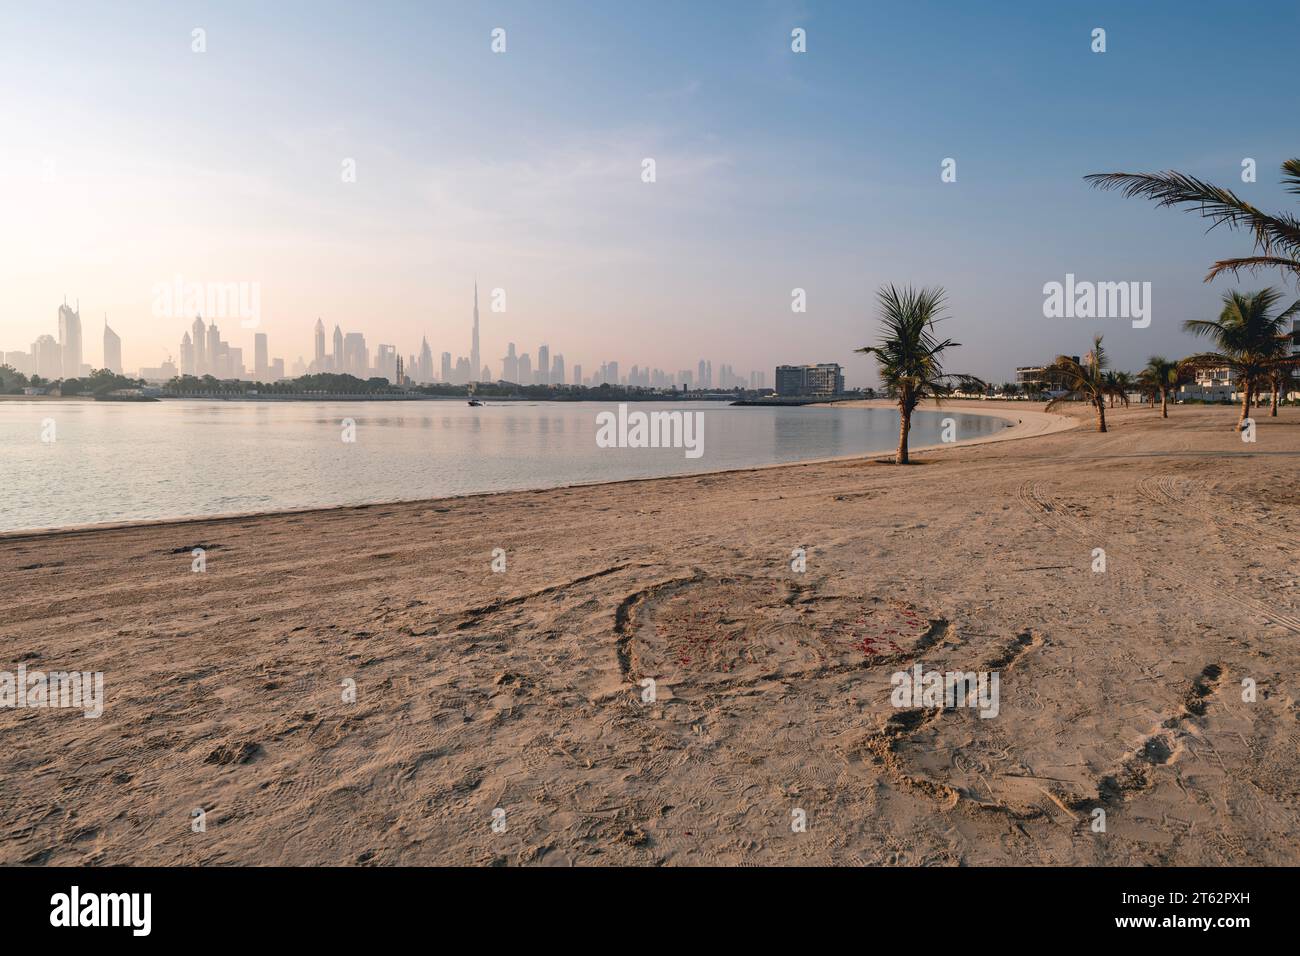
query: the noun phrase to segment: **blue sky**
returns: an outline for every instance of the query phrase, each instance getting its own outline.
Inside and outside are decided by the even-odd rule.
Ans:
[[[154,365],[175,349],[186,320],[151,315],[152,287],[166,280],[259,282],[272,355],[308,355],[316,316],[411,353],[426,334],[435,352],[467,353],[470,284],[507,290],[507,312],[483,311],[483,353],[495,372],[508,340],[534,355],[540,343],[589,368],[607,359],[679,370],[703,358],[749,370],[783,362],[842,361],[851,383],[873,383],[874,370],[851,350],[876,338],[874,290],[885,282],[944,285],[952,308],[943,332],[963,343],[949,365],[1001,381],[1017,366],[1085,350],[1093,331],[1105,331],[1116,365],[1137,369],[1150,353],[1187,354],[1195,344],[1177,330],[1183,318],[1211,316],[1231,281],[1200,282],[1211,260],[1248,251],[1244,236],[1205,230],[1199,218],[1087,188],[1089,171],[1180,169],[1232,187],[1265,209],[1296,208],[1276,182],[1279,162],[1299,153],[1292,79],[1300,15],[1299,3],[420,3],[311,3],[7,5],[0,13],[0,200],[12,213],[0,235],[0,350],[23,349],[53,326],[62,295],[80,299],[94,365],[101,312],[124,337],[126,366]],[[1097,281],[1151,281],[1153,325],[1042,317],[1042,285],[1070,273]],[[1243,157],[1258,161],[1258,183],[1239,181]],[[808,53],[790,52],[792,28],[807,29]],[[790,313],[792,288],[807,289],[808,312]],[[940,161],[957,159],[957,182],[940,182]],[[506,29],[507,53],[490,52],[492,28]],[[1107,52],[1090,52],[1092,28],[1107,30]],[[642,158],[656,159],[657,182],[640,181]],[[193,28],[207,30],[207,52],[191,52]],[[340,182],[343,159],[356,159],[357,182]],[[251,333],[230,327],[230,338],[251,352]],[[1281,284],[1276,274],[1241,284]]]

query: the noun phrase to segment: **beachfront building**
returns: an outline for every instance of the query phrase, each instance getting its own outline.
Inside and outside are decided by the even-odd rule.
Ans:
[[[1061,373],[1053,368],[1053,362],[1045,365],[1017,367],[1016,372],[1016,383],[1023,392],[1030,394],[1042,392],[1061,391],[1066,387]],[[1080,356],[1067,356],[1074,362],[1080,362]]]
[[[1236,398],[1236,386],[1235,377],[1228,367],[1220,368],[1202,368],[1194,370],[1192,383],[1182,384],[1178,391],[1178,398],[1185,400],[1190,399],[1215,402],[1219,401],[1230,402]]]
[[[787,365],[777,366],[775,370],[776,395],[784,397],[828,397],[844,394],[845,388],[842,367],[836,363],[820,363],[813,365]]]

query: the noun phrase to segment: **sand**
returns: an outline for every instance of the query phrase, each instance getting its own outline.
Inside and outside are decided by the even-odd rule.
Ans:
[[[0,668],[103,670],[108,704],[99,720],[64,710],[0,709],[6,759],[0,767],[0,864],[1122,864],[1294,864],[1300,861],[1300,708],[1299,512],[1300,410],[1258,415],[1258,443],[1244,445],[1232,430],[1233,408],[1174,407],[1169,421],[1147,408],[1113,412],[1106,435],[1025,404],[969,407],[1026,419],[994,442],[922,452],[908,469],[862,460],[447,500],[0,538]],[[999,713],[892,705],[890,676],[919,662],[928,670],[998,673]],[[207,571],[190,571],[194,546],[206,547]],[[806,571],[790,569],[795,548],[806,547]],[[493,548],[505,549],[506,571],[492,572]],[[1094,572],[1094,548],[1106,549],[1106,571]]]

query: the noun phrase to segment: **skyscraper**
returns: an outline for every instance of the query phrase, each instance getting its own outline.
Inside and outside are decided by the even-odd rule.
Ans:
[[[223,359],[225,355],[225,351],[222,347],[219,330],[214,320],[207,328],[206,354],[207,354],[205,373],[210,374],[218,378],[228,375],[228,371],[223,365]]]
[[[103,362],[102,367],[118,374],[122,374],[121,343],[121,338],[108,326],[106,316],[105,317],[103,340]]]
[[[553,385],[565,385],[565,363],[563,355],[557,353],[554,357],[549,379],[549,383]]]
[[[332,372],[341,373],[346,371],[346,367],[344,359],[344,336],[337,322],[333,334],[333,351]]]
[[[268,380],[270,369],[270,364],[266,358],[266,332],[256,332],[252,338],[252,376],[254,381],[264,381]]]
[[[363,334],[358,332],[349,332],[344,336],[343,353],[344,358],[342,364],[335,371],[349,373],[360,379],[368,378],[369,355]]]
[[[196,316],[192,326],[193,348],[194,353],[193,370],[192,374],[199,376],[209,373],[208,362],[206,350],[206,333],[205,326],[200,316]]]
[[[49,381],[58,380],[62,374],[62,351],[60,346],[53,336],[47,335],[40,335],[32,345],[32,366],[35,374]]]
[[[195,348],[189,332],[187,330],[183,335],[180,345],[180,356],[181,360],[180,371],[181,375],[197,375],[195,364]]]
[[[323,371],[325,367],[326,356],[325,332],[322,320],[318,317],[314,330],[314,361],[313,370],[317,372]]]
[[[448,351],[441,353],[441,381],[444,383],[450,383],[452,379],[452,370],[451,355]]]
[[[475,278],[474,288],[473,329],[472,333],[471,352],[469,361],[472,377],[477,380],[481,368],[480,355],[479,326],[479,317],[477,291],[477,282]]]
[[[61,366],[62,376],[65,380],[81,376],[82,354],[82,332],[79,312],[67,307],[66,302],[59,308],[58,317],[59,343],[61,355]]]
[[[422,343],[418,363],[414,370],[417,382],[426,383],[434,381],[434,374],[432,353],[426,337],[422,337]],[[408,374],[412,371],[408,368]]]
[[[504,381],[518,383],[518,357],[516,353],[516,344],[512,342],[508,344],[507,354],[502,361],[502,377]]]
[[[549,346],[543,343],[538,350],[538,365],[535,378],[537,384],[544,385],[548,385],[550,378],[550,365]]]

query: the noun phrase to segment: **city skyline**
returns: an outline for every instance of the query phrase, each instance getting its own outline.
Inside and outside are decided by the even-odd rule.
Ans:
[[[963,343],[959,368],[995,381],[1012,378],[1014,367],[1081,350],[1102,330],[1118,365],[1138,368],[1149,354],[1190,351],[1181,320],[1213,316],[1228,280],[1203,285],[1200,266],[1236,244],[1219,231],[1206,237],[1179,216],[1091,191],[1081,177],[1096,170],[1176,168],[1232,185],[1262,209],[1286,203],[1272,171],[1288,153],[1283,86],[1295,5],[1260,4],[1274,29],[1192,8],[1172,19],[1145,5],[1001,12],[924,5],[919,11],[777,4],[741,21],[734,7],[603,10],[561,3],[551,12],[515,4],[453,17],[435,6],[370,18],[331,2],[305,10],[242,4],[185,15],[148,1],[124,11],[79,5],[75,30],[21,6],[0,11],[4,34],[28,38],[0,63],[0,82],[28,93],[11,105],[0,195],[17,228],[0,239],[1,347],[23,350],[48,329],[49,302],[78,289],[89,314],[111,316],[127,367],[160,366],[195,314],[153,315],[154,288],[181,275],[203,284],[258,284],[261,326],[289,363],[311,354],[310,325],[319,316],[410,354],[423,335],[441,352],[463,353],[464,289],[482,286],[480,349],[494,370],[509,341],[545,340],[588,367],[601,355],[666,369],[693,367],[699,355],[727,356],[739,367],[769,369],[783,362],[842,361],[850,385],[876,384],[872,364],[849,353],[876,335],[874,290],[888,281],[946,287],[952,313],[943,333]],[[1155,315],[1150,330],[1042,316],[1042,284],[1066,276],[1152,282]],[[1168,90],[1210,35],[1255,50],[1263,72],[1250,76],[1212,60]],[[253,336],[215,315],[230,343],[251,353]],[[1092,53],[1088,34],[1100,23],[1108,30],[1108,52]],[[511,38],[506,53],[492,52],[489,32],[500,25]],[[807,29],[807,53],[791,52],[790,31]],[[1239,181],[1244,157],[1258,163],[1258,181]],[[921,27],[929,69],[913,70]],[[1228,102],[1234,107],[1211,126],[1204,110]],[[807,312],[791,312],[794,289],[805,291]],[[944,159],[955,159],[955,181],[941,180]],[[644,159],[656,160],[655,181],[642,181]],[[203,53],[191,49],[196,27],[206,30]],[[77,129],[76,144],[52,131]],[[57,65],[40,52],[66,50]]]
[[[422,336],[420,349],[403,358],[400,348],[390,343],[375,343],[373,362],[364,332],[346,331],[336,322],[328,347],[324,321],[318,316],[313,329],[312,361],[299,354],[290,365],[285,357],[271,354],[269,334],[252,330],[254,365],[250,372],[244,361],[245,349],[227,339],[217,320],[205,321],[200,313],[182,334],[177,350],[157,366],[138,366],[137,377],[164,382],[176,376],[212,376],[217,379],[271,382],[317,373],[344,373],[362,379],[378,376],[398,385],[403,374],[412,384],[457,384],[505,381],[520,385],[621,385],[650,388],[766,388],[766,370],[755,369],[742,376],[729,363],[720,363],[718,376],[714,377],[712,360],[700,358],[695,368],[671,371],[633,363],[623,375],[621,360],[608,360],[587,366],[593,373],[584,376],[582,362],[568,365],[562,352],[551,353],[548,342],[539,343],[535,368],[531,352],[518,352],[516,342],[507,342],[506,355],[499,360],[501,375],[493,374],[490,364],[480,365],[478,377],[470,372],[480,360],[478,290],[475,282],[469,357],[444,351],[437,366],[427,336]],[[7,364],[19,372],[49,380],[84,377],[100,367],[122,374],[122,339],[109,325],[105,314],[101,364],[85,361],[79,299],[74,309],[65,302],[57,308],[57,335],[39,334],[28,351],[0,349],[0,365]]]

